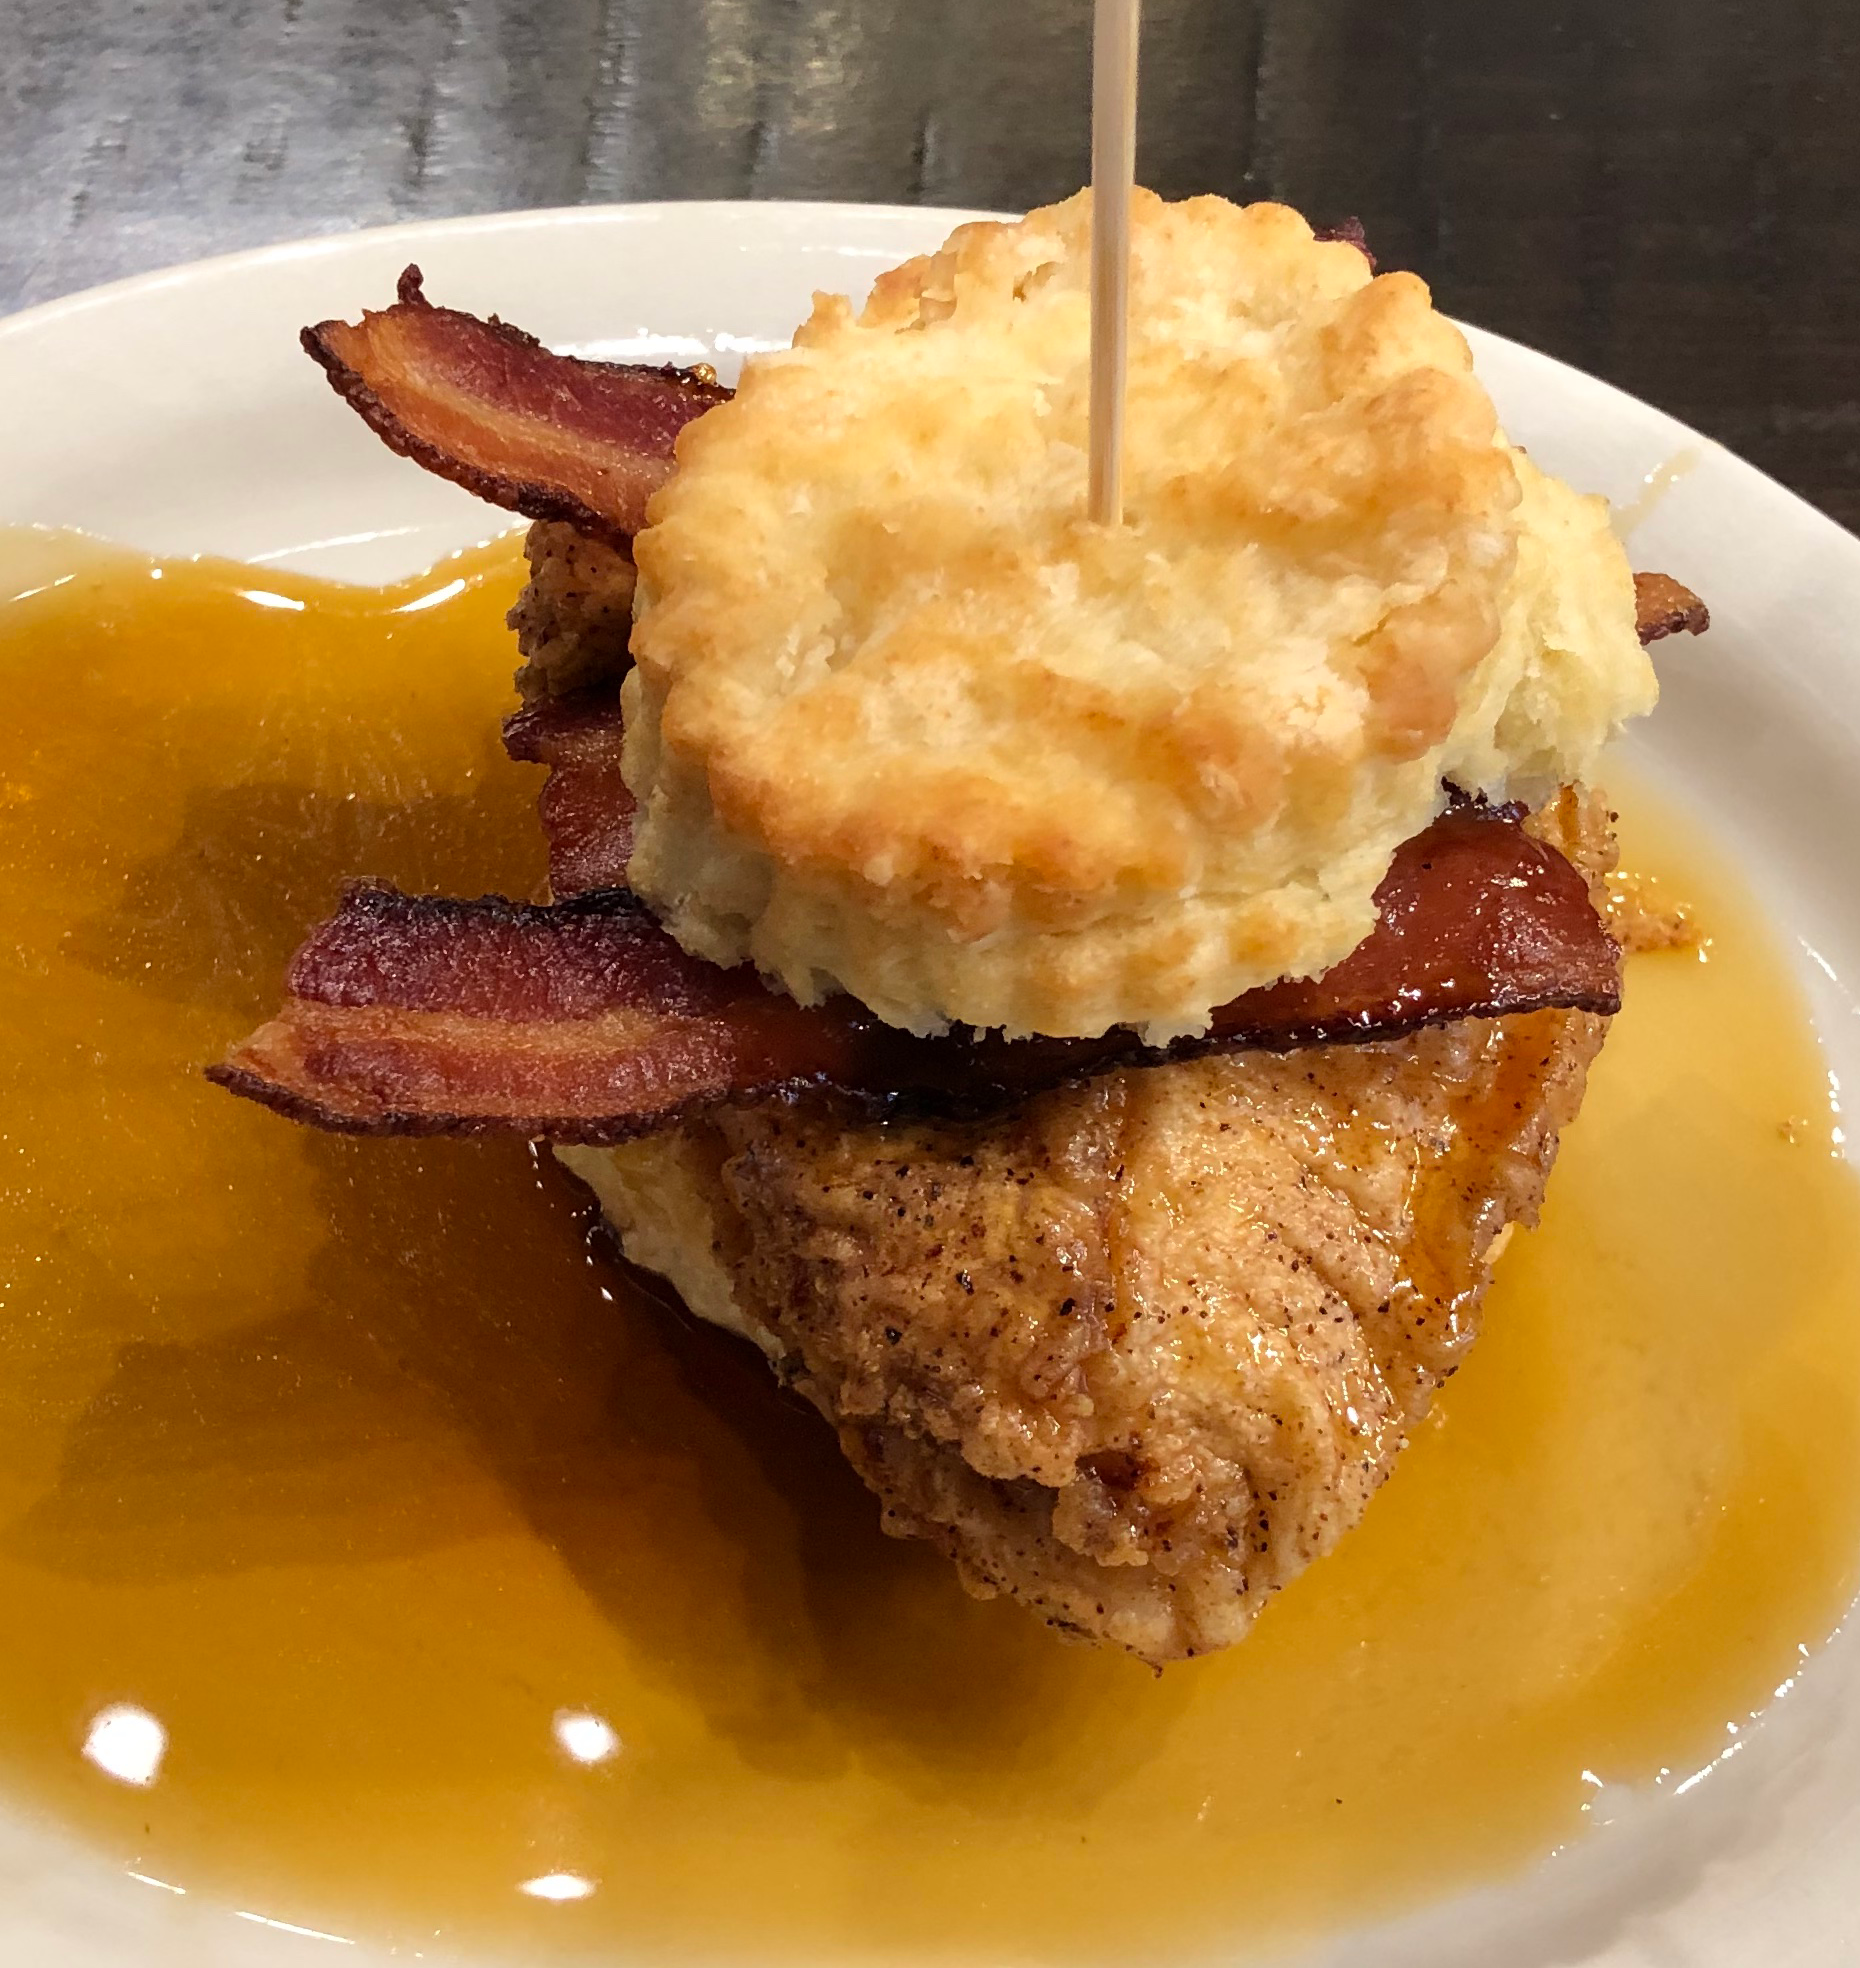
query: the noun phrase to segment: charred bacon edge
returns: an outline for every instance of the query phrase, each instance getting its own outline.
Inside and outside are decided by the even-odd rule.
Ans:
[[[400,275],[395,306],[364,315],[360,325],[333,319],[301,329],[300,344],[324,371],[333,388],[393,451],[494,505],[536,520],[560,520],[608,543],[626,548],[634,530],[615,515],[601,513],[561,486],[513,473],[501,473],[460,456],[431,433],[416,429],[379,395],[368,374],[337,346],[338,338],[366,337],[375,321],[416,315],[492,338],[560,382],[560,401],[571,405],[579,400],[577,385],[594,376],[652,381],[698,403],[695,415],[734,394],[707,374],[665,366],[603,363],[552,352],[537,337],[499,319],[436,306],[425,297],[421,269],[411,264]],[[669,468],[670,450],[640,449],[635,455],[638,464]],[[495,455],[505,435],[487,416],[481,426],[488,454]],[[557,426],[565,432],[575,427],[566,417]],[[457,418],[463,411],[453,404],[447,414]]]
[[[1525,832],[1515,812],[1461,803],[1404,846],[1380,890],[1378,929],[1321,979],[1264,986],[1217,1010],[1208,1034],[1152,1049],[1126,1028],[1092,1039],[1004,1039],[993,1033],[920,1037],[886,1026],[848,997],[804,1008],[742,968],[727,971],[683,952],[634,895],[613,889],[552,905],[410,896],[380,884],[359,884],[297,955],[281,1015],[235,1048],[212,1077],[233,1090],[319,1124],[356,1132],[524,1132],[583,1142],[627,1139],[724,1100],[761,1100],[830,1087],[867,1112],[981,1113],[1107,1071],[1243,1049],[1277,1051],[1399,1037],[1423,1026],[1551,1008],[1612,1012],[1618,1004],[1620,953],[1592,904],[1586,879],[1557,849]],[[527,1083],[541,1112],[515,1112]]]
[[[1377,266],[1377,259],[1368,242],[1361,218],[1353,215],[1342,218],[1332,224],[1313,228],[1313,240],[1320,242],[1348,243],[1358,249],[1373,274]]]
[[[1644,646],[1676,633],[1704,634],[1710,627],[1710,612],[1701,598],[1673,577],[1656,571],[1634,575],[1637,635]]]
[[[600,363],[552,352],[535,336],[494,316],[486,318],[435,305],[426,298],[420,268],[410,264],[400,276],[395,306],[364,315],[361,325],[331,320],[302,329],[301,344],[325,371],[333,387],[395,452],[491,503],[534,519],[563,521],[611,545],[628,547],[633,531],[557,485],[495,472],[458,456],[431,436],[414,430],[381,400],[365,374],[334,346],[333,337],[365,333],[370,322],[399,314],[418,314],[495,338],[559,383],[558,402],[577,402],[577,382],[593,374],[654,380],[685,395],[701,397],[704,409],[731,398],[733,392],[706,373],[663,366]],[[1710,614],[1698,596],[1668,575],[1636,574],[1637,630],[1644,644],[1678,632],[1704,633]],[[1314,233],[1314,237],[1353,244],[1374,264],[1359,219],[1348,218]],[[495,452],[501,433],[488,416],[481,427],[487,452]],[[639,464],[669,465],[670,452],[654,449],[637,453]],[[558,427],[566,433],[575,426],[564,418]],[[456,404],[448,414],[463,415]]]
[[[1043,1093],[1087,1082],[1109,1071],[1177,1063],[1240,1050],[1284,1055],[1314,1047],[1385,1043],[1440,1024],[1558,1010],[1612,1017],[1620,1008],[1619,989],[1604,994],[1577,990],[1536,994],[1516,1003],[1503,994],[1437,1014],[1419,1010],[1406,1017],[1370,1023],[1346,1020],[1287,1030],[1270,1038],[1183,1040],[1161,1051],[1132,1048],[1027,1088],[994,1088],[969,1094],[943,1089],[904,1089],[883,1094],[839,1085],[826,1074],[800,1075],[751,1089],[708,1091],[655,1111],[599,1117],[513,1116],[388,1109],[366,1116],[345,1112],[228,1061],[204,1069],[208,1081],[292,1120],[332,1132],[364,1137],[513,1135],[574,1145],[616,1146],[681,1124],[717,1107],[774,1104],[827,1093],[852,1115],[869,1121],[922,1117],[981,1121]]]

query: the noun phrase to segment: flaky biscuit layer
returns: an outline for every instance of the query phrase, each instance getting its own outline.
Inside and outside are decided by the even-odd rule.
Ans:
[[[750,958],[804,1001],[844,987],[892,1022],[921,1030],[952,1021],[1074,1036],[1132,1023],[1157,1040],[1201,1028],[1208,1009],[1259,983],[1324,970],[1366,935],[1389,856],[1435,811],[1442,779],[1500,794],[1582,776],[1613,723],[1652,704],[1652,675],[1635,637],[1631,578],[1602,506],[1541,475],[1503,440],[1463,339],[1410,274],[1372,275],[1354,246],[1319,242],[1288,208],[1140,196],[1135,213],[1125,525],[1100,529],[1084,519],[1089,335],[1087,198],[954,234],[943,250],[882,277],[864,313],[823,295],[791,351],[751,361],[738,395],[681,433],[677,468],[635,545],[640,573],[624,772],[642,804],[630,877],[686,946],[727,965]]]

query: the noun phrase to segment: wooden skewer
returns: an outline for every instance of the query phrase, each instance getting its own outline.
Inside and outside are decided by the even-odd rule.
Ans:
[[[1092,131],[1091,354],[1088,517],[1095,523],[1114,526],[1122,521],[1124,432],[1129,310],[1130,213],[1134,177],[1140,0],[1095,0],[1093,39]]]

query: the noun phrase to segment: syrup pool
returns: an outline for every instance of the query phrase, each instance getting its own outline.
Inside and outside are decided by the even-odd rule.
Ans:
[[[496,741],[514,655],[500,619],[522,572],[511,540],[380,593],[216,563],[161,565],[43,534],[9,541],[0,562],[39,568],[0,613],[9,739],[0,755],[0,1051],[6,1172],[0,1242],[0,1785],[143,1877],[324,1932],[402,1946],[639,1956],[1153,1959],[1239,1932],[1260,1946],[1489,1879],[1581,1833],[1592,1785],[1697,1769],[1837,1623],[1860,1551],[1860,1205],[1833,1136],[1825,1075],[1777,944],[1733,874],[1652,799],[1618,784],[1628,862],[1694,903],[1710,948],[1640,957],[1537,1233],[1513,1242],[1476,1348],[1360,1529],[1278,1601],[1243,1647],[1154,1677],[1130,1660],[1062,1647],[1011,1604],[972,1604],[927,1551],[890,1543],[817,1419],[780,1394],[749,1349],[682,1321],[593,1248],[575,1188],[516,1143],[352,1142],[309,1134],[208,1087],[197,1069],[270,1009],[291,947],[355,872],[453,892],[531,893],[543,875],[531,770],[506,764]]]

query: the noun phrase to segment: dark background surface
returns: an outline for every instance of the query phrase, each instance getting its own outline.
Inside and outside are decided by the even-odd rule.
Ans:
[[[498,208],[667,197],[816,197],[1020,207],[1065,194],[1085,179],[1089,0],[141,0],[0,0],[0,312],[141,269],[311,232]],[[1140,175],[1161,192],[1285,197],[1318,222],[1359,213],[1382,263],[1421,271],[1448,309],[1583,366],[1667,408],[1753,459],[1849,524],[1860,525],[1860,3],[1832,0],[1147,0]]]

